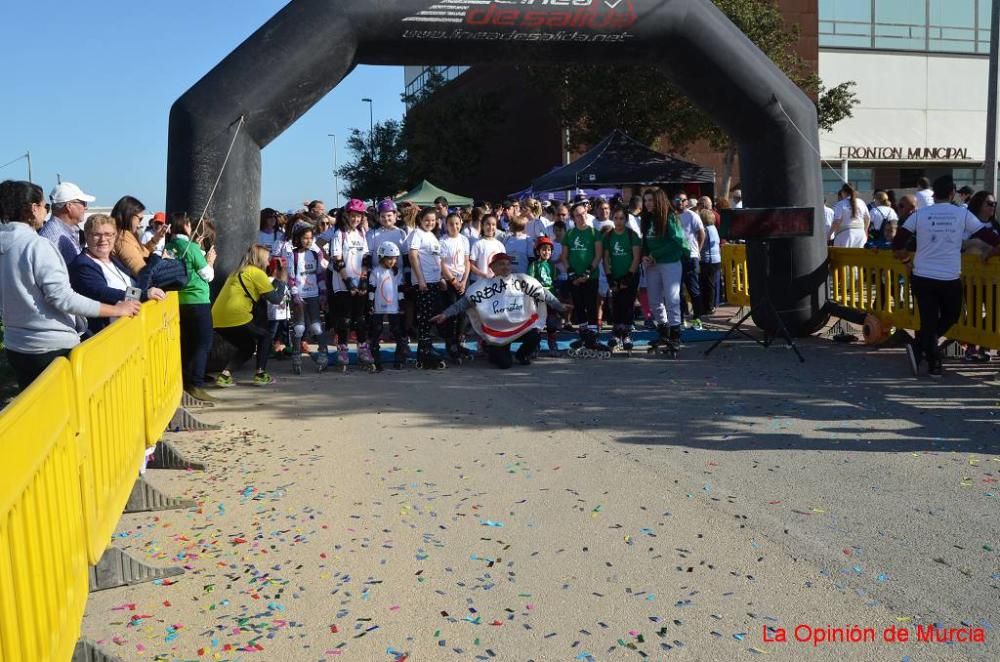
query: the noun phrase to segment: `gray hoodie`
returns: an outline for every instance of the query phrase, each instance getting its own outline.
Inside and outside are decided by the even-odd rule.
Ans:
[[[67,268],[62,257],[53,244],[24,223],[10,222],[0,225],[0,317],[4,325],[4,344],[12,351],[28,354],[37,354],[75,347],[79,342],[76,316],[95,317],[99,315],[101,304],[76,293],[71,289]]]

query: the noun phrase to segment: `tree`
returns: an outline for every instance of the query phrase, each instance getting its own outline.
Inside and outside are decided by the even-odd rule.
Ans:
[[[403,95],[402,99],[409,107],[404,125],[402,140],[408,154],[408,170],[411,181],[430,180],[447,187],[453,186],[469,172],[477,169],[485,157],[484,150],[488,138],[499,122],[500,95],[495,92],[473,95],[453,95],[443,102],[430,102],[431,97],[448,82],[438,70],[431,68],[423,89],[415,95]]]
[[[602,139],[613,129],[620,128],[639,141],[652,146],[660,136],[669,136],[668,149],[683,154],[696,142],[703,140],[713,149],[724,153],[721,195],[728,196],[737,150],[733,141],[710,117],[692,105],[683,92],[676,89],[659,68],[650,66],[631,66],[581,65],[563,66],[534,65],[528,68],[528,75],[537,82],[563,81],[557,92],[558,111],[563,127],[569,129],[571,146],[577,148],[594,144]],[[853,82],[844,82],[826,91],[819,78],[793,49],[799,35],[798,26],[787,26],[779,9],[770,0],[714,0],[718,7],[794,82],[805,92],[817,99],[820,130],[829,131],[839,121],[852,115],[852,108],[858,103]]]
[[[407,187],[407,158],[405,146],[402,139],[402,126],[398,120],[389,120],[375,124],[371,133],[366,133],[354,127],[346,143],[351,156],[348,162],[338,169],[338,174],[344,180],[346,188],[342,192],[350,197],[373,201],[385,196],[393,196]]]

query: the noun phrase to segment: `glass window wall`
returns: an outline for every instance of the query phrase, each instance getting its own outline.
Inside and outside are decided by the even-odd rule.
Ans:
[[[991,0],[819,0],[819,38],[821,47],[961,53],[989,54]]]

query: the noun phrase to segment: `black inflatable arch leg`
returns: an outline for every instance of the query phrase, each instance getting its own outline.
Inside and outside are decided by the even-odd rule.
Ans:
[[[814,206],[816,230],[813,237],[771,242],[768,270],[760,245],[748,246],[751,302],[757,302],[767,288],[782,319],[793,333],[810,333],[824,317],[827,272],[815,105],[717,9],[711,0],[574,0],[563,5],[493,0],[466,3],[435,0],[293,0],[174,103],[171,111],[168,161],[167,210],[201,214],[231,143],[233,150],[209,211],[219,225],[219,277],[234,267],[256,234],[260,195],[260,150],[338,83],[357,64],[465,64],[538,61],[658,63],[739,145],[744,202],[751,207]],[[763,313],[753,321],[772,334],[777,332],[776,320]]]

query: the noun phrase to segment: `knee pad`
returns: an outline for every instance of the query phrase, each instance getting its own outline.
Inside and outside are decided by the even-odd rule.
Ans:
[[[293,334],[296,339],[300,339],[304,336],[305,330],[305,326],[302,324],[297,324],[293,326]]]
[[[320,336],[323,332],[322,325],[318,322],[314,322],[309,325],[309,331],[311,335],[316,336]]]

